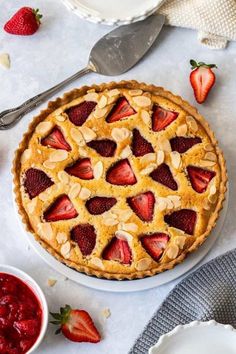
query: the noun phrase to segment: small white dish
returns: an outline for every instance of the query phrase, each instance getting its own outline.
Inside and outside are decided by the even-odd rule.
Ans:
[[[157,9],[165,0],[127,0],[123,1],[111,0],[107,1],[107,0],[61,0],[67,8],[72,11],[81,18],[82,18],[95,23],[99,23],[109,25],[121,25],[128,24],[145,19],[150,15],[154,13]]]
[[[180,325],[170,332],[160,337],[158,343],[149,350],[149,354],[213,354],[236,354],[236,329],[229,325],[223,325],[212,320],[207,322],[194,321],[186,325]]]
[[[12,275],[13,275],[21,280],[27,284],[32,290],[40,302],[42,310],[43,317],[42,324],[39,336],[34,344],[27,353],[28,354],[33,353],[39,346],[43,339],[46,332],[47,327],[48,323],[48,308],[45,296],[43,292],[39,286],[33,278],[32,278],[26,273],[19,269],[12,266],[1,264],[0,265],[0,273],[6,273]]]

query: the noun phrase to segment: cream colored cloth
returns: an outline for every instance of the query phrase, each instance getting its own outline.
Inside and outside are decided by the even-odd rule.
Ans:
[[[226,47],[228,40],[236,40],[236,0],[168,0],[164,1],[160,1],[161,6],[157,12],[166,16],[166,24],[174,26],[185,27],[198,30],[198,38],[201,43],[213,49],[221,49]]]

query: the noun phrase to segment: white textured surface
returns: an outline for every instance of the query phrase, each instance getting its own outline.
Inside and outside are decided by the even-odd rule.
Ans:
[[[11,192],[11,163],[14,151],[33,115],[39,112],[40,108],[26,116],[16,127],[9,131],[0,132],[0,223],[1,227],[0,248],[0,263],[7,263],[21,268],[35,278],[44,289],[51,311],[57,310],[59,306],[66,303],[86,309],[91,313],[103,336],[103,341],[98,345],[69,343],[61,336],[54,337],[54,328],[50,325],[44,342],[37,353],[50,354],[100,353],[125,354],[158,306],[177,282],[173,282],[167,285],[148,291],[130,294],[110,294],[88,289],[69,281],[64,281],[62,277],[46,265],[32,250],[28,249],[28,245],[14,214]],[[107,32],[109,28],[91,24],[80,19],[66,10],[64,6],[57,1],[25,1],[24,5],[39,7],[44,15],[43,25],[38,33],[31,37],[16,37],[5,34],[1,28],[6,19],[20,6],[17,0],[4,1],[0,13],[0,52],[10,53],[12,66],[8,72],[0,68],[0,111],[18,104],[24,100],[50,87],[74,72],[85,64],[91,46],[99,37]],[[129,72],[113,79],[135,79],[161,85],[181,95],[194,104],[195,103],[188,80],[190,58],[216,63],[219,68],[217,72],[217,83],[206,104],[199,106],[201,111],[208,119],[218,138],[226,156],[231,182],[235,181],[236,161],[235,157],[236,145],[236,107],[235,103],[236,91],[235,77],[236,73],[236,43],[231,43],[226,51],[211,51],[198,44],[194,31],[172,28],[165,28],[159,38],[159,42],[142,62]],[[222,235],[205,261],[236,247],[236,227],[235,208],[236,192],[232,183],[230,195],[229,209]],[[92,74],[72,84],[70,88],[89,83],[108,81],[112,79]],[[53,289],[46,286],[48,277],[59,279]],[[111,311],[111,317],[105,321],[100,312],[108,307]]]

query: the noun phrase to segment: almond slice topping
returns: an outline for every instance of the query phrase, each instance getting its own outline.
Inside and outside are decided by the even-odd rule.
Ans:
[[[122,158],[126,158],[130,156],[132,153],[131,149],[129,145],[127,145],[120,153],[120,157]]]
[[[209,202],[208,199],[204,199],[203,202],[203,209],[208,210],[210,210],[211,207]]]
[[[176,131],[176,135],[179,136],[183,136],[187,134],[187,130],[188,130],[187,124],[183,124],[179,126]]]
[[[104,269],[105,268],[101,259],[97,257],[93,257],[90,259],[90,263],[97,267],[101,269]]]
[[[186,119],[187,124],[190,129],[194,132],[197,132],[198,130],[198,125],[195,119],[191,116],[187,116]]]
[[[70,134],[71,136],[74,141],[80,146],[84,146],[85,144],[85,142],[82,134],[79,130],[79,129],[73,127],[72,129],[71,127]]]
[[[142,175],[147,175],[151,173],[157,166],[155,163],[150,163],[147,167],[141,170],[140,173]]]
[[[133,214],[132,210],[124,209],[115,209],[113,212],[116,214],[119,220],[119,221],[123,221],[124,222],[128,221]]]
[[[93,171],[94,177],[96,180],[100,179],[103,173],[103,163],[100,161],[98,161],[94,166]]]
[[[167,207],[167,205],[166,198],[159,197],[157,200],[157,207],[159,211],[164,211]]]
[[[110,96],[111,97],[116,96],[120,94],[120,91],[117,89],[113,89],[109,91],[108,92],[108,96]]]
[[[165,155],[164,151],[160,150],[157,152],[157,156],[156,161],[158,165],[162,164],[163,163],[165,159]]]
[[[37,203],[37,198],[32,199],[27,205],[29,214],[30,213],[31,214],[33,214],[34,211],[36,207]]]
[[[147,107],[151,105],[151,99],[149,97],[143,96],[137,96],[133,97],[133,100],[136,105],[140,107]]]
[[[60,250],[63,257],[67,259],[68,257],[69,259],[70,255],[71,246],[69,241],[66,242],[66,243],[61,246],[61,250]]]
[[[209,143],[208,142],[205,146],[204,144],[204,150],[207,151],[213,151],[214,150],[213,146]]]
[[[179,247],[177,245],[173,244],[169,246],[166,252],[166,255],[169,257],[167,258],[174,259],[178,256],[179,251]]]
[[[212,152],[207,152],[204,157],[204,159],[211,161],[217,161],[217,157],[216,154],[215,154]]]
[[[123,223],[123,222],[119,224],[119,228],[125,231],[135,232],[138,231],[138,227],[137,224],[133,223]]]
[[[146,110],[142,110],[141,113],[141,117],[144,123],[147,125],[150,123],[150,115]]]
[[[141,157],[140,162],[140,163],[144,165],[150,163],[150,162],[154,162],[156,159],[156,154],[154,153],[148,153]]]
[[[96,134],[93,130],[88,127],[84,126],[80,127],[80,132],[82,133],[83,137],[86,142],[90,142],[90,141],[95,139],[97,135]]]
[[[121,230],[117,230],[115,233],[116,237],[120,238],[121,239],[125,240],[130,243],[131,241],[132,243],[133,237],[130,233],[129,233],[125,231]]]
[[[211,185],[209,192],[212,196],[213,195],[215,194],[217,190],[216,191],[216,187],[213,183],[213,185]]]
[[[95,108],[97,109],[94,111],[94,116],[97,118],[101,118],[105,116],[107,112],[107,108],[101,108],[103,109],[99,108]]]
[[[78,183],[74,183],[71,187],[69,193],[69,197],[70,199],[74,199],[78,196],[81,189],[81,185]]]
[[[136,270],[141,271],[147,270],[150,266],[152,262],[153,261],[149,258],[143,258],[141,259],[135,263],[135,266]]]
[[[62,232],[58,232],[56,238],[57,242],[60,244],[62,244],[66,242],[67,241],[67,237],[66,233]]]
[[[61,113],[62,114],[57,114],[56,116],[56,120],[60,122],[62,122],[66,120],[67,118],[65,114]]]
[[[58,162],[66,160],[68,157],[68,152],[65,150],[56,150],[58,151],[53,151],[49,156],[49,161],[52,162]]]
[[[42,223],[38,225],[38,230],[39,232],[42,236],[43,237],[48,240],[51,240],[53,236],[53,231],[51,225],[48,223]]]
[[[180,154],[176,151],[171,152],[170,154],[172,165],[175,169],[178,169],[181,165],[181,158]]]
[[[215,165],[217,163],[215,161],[205,160],[200,160],[200,163],[202,167],[211,167]]]
[[[208,196],[208,200],[211,204],[215,204],[218,198],[217,194],[209,194]]]
[[[181,206],[181,197],[179,196],[173,195],[171,195],[167,197],[172,202],[174,206],[174,208],[177,208]]]
[[[97,102],[98,100],[98,94],[95,92],[91,92],[87,93],[84,97],[85,101],[90,101]]]
[[[129,90],[128,92],[130,96],[138,96],[142,95],[143,91],[140,89],[136,89],[132,90]]]
[[[130,131],[126,128],[113,128],[111,134],[111,135],[116,142],[120,142],[126,139],[130,136]]]
[[[55,163],[51,161],[47,160],[43,162],[43,166],[48,169],[54,169],[56,167],[56,163]]]
[[[181,250],[183,249],[185,244],[186,238],[185,236],[177,236],[174,238],[174,242]]]
[[[160,150],[163,150],[165,152],[171,152],[171,146],[169,140],[164,138],[160,138],[159,141],[159,146]]]
[[[106,96],[104,95],[102,95],[98,102],[98,107],[102,109],[103,108],[107,105],[107,101],[108,101]]]
[[[84,187],[82,187],[80,193],[79,192],[79,197],[81,200],[85,200],[89,198],[91,194],[91,192],[88,188]]]
[[[48,121],[44,121],[44,122],[39,123],[36,128],[36,131],[37,133],[42,135],[47,133],[52,127],[52,122]]]
[[[31,157],[32,153],[31,149],[26,149],[22,154],[21,158],[21,162],[22,164],[24,163]]]
[[[119,222],[119,221],[113,218],[103,218],[103,221],[102,221],[104,225],[109,226],[113,226],[118,224]]]
[[[87,151],[83,148],[81,147],[78,149],[80,156],[85,157],[87,157],[88,156]]]
[[[69,182],[69,175],[64,171],[59,171],[58,174],[58,179],[59,179],[61,183],[68,184]]]

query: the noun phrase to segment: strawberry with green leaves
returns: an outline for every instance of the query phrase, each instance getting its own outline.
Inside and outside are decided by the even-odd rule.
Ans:
[[[190,74],[190,81],[192,88],[193,88],[195,97],[198,103],[204,103],[209,93],[215,82],[215,75],[213,71],[212,72],[212,68],[216,68],[218,67],[214,64],[207,64],[203,62],[201,62],[197,63],[195,60],[191,59],[190,62],[192,71]]]
[[[51,313],[51,316],[55,319],[51,323],[59,326],[55,333],[56,334],[62,333],[66,338],[72,341],[77,342],[87,342],[96,343],[101,341],[101,337],[92,320],[89,314],[85,310],[72,309],[69,305],[65,305],[65,307],[60,307],[60,313]]]
[[[30,7],[22,7],[14,14],[4,26],[4,30],[8,33],[16,35],[31,35],[35,33],[38,29],[41,23],[41,20],[42,16],[39,12],[39,9],[34,9]]]

